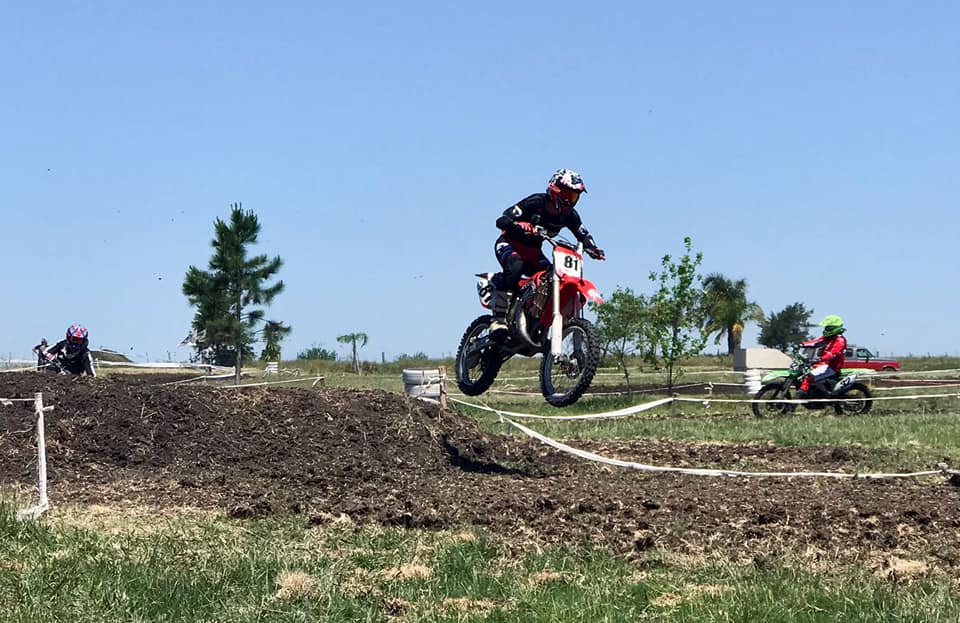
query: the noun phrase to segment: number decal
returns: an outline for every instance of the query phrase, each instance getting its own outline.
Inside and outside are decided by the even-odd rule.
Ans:
[[[581,257],[575,254],[558,248],[554,252],[554,260],[557,274],[570,276],[578,279],[582,273],[582,262]]]

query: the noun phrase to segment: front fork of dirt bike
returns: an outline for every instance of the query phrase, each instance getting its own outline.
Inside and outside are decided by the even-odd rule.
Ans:
[[[552,302],[553,314],[551,330],[551,355],[554,362],[559,361],[562,351],[563,329],[563,319],[560,309],[560,283],[561,279],[554,268],[554,273],[552,281]]]

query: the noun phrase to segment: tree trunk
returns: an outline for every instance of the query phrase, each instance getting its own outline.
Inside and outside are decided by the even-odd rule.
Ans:
[[[728,329],[728,355],[734,355],[735,351],[740,348],[744,326],[740,323],[736,323]]]
[[[238,334],[234,347],[236,356],[235,363],[235,384],[239,385],[241,382],[242,360],[242,340]],[[237,300],[237,304],[236,319],[239,325],[242,321],[242,291],[238,293]]]

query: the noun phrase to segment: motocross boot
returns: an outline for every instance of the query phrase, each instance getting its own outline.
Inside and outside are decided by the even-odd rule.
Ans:
[[[493,318],[489,326],[490,337],[495,341],[502,342],[507,337],[508,333],[507,314],[512,296],[511,292],[505,290],[495,289],[492,293],[490,303],[490,307]]]

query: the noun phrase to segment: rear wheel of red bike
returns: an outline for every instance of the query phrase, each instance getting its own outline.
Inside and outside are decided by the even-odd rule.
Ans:
[[[467,396],[476,396],[482,394],[492,385],[501,366],[502,361],[498,345],[489,339],[489,326],[492,320],[492,316],[486,315],[477,318],[469,325],[460,342],[456,358],[456,376],[458,388]]]

